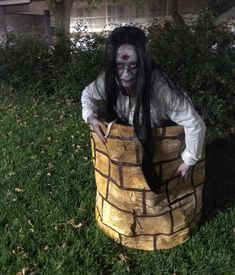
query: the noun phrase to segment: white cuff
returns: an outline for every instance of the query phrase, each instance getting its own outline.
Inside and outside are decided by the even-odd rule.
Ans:
[[[82,117],[87,124],[89,122],[87,121],[89,117],[93,117],[96,118],[96,116],[92,110],[90,109],[91,110],[86,109],[86,111],[83,107],[82,113]]]
[[[199,159],[198,159],[193,155],[185,149],[181,155],[182,160],[188,165],[191,166],[195,165]]]

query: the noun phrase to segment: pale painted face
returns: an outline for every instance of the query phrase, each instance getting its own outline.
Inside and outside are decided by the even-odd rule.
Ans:
[[[121,84],[124,88],[129,88],[133,86],[135,84],[137,76],[137,70],[138,72],[137,65],[137,56],[136,51],[134,46],[130,44],[124,44],[119,47],[117,51],[116,62],[117,75]]]

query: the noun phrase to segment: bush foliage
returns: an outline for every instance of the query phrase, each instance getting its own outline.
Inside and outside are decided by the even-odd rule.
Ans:
[[[152,55],[158,63],[170,73],[188,92],[198,110],[206,122],[208,130],[208,137],[211,139],[227,136],[232,129],[234,124],[234,115],[235,111],[234,104],[235,80],[235,36],[230,30],[226,23],[216,24],[215,19],[207,14],[202,14],[191,28],[179,28],[176,26],[168,23],[163,26],[158,24],[154,24],[150,27],[149,32],[150,47],[152,52]]]
[[[233,115],[235,112],[234,108],[235,74],[235,36],[230,30],[226,23],[219,23],[212,17],[207,14],[200,15],[196,21],[191,27],[180,28],[169,21],[162,25],[157,22],[146,28],[149,40],[149,45],[153,59],[158,63],[187,90],[198,110],[202,114],[208,129],[208,141],[228,136],[233,131],[234,123]],[[95,79],[102,66],[105,33],[85,35],[80,28],[71,38],[70,53],[69,60],[64,61],[61,57],[57,55],[55,49],[45,43],[39,38],[20,37],[8,36],[5,42],[0,47],[0,86],[8,87],[10,91],[18,92],[50,95],[55,94],[60,96],[79,99],[81,92],[85,86]]]

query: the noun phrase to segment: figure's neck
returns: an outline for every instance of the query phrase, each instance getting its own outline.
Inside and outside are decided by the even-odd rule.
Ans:
[[[124,88],[123,86],[123,93],[128,96],[131,97],[135,97],[136,95],[136,88],[134,87],[128,87]]]

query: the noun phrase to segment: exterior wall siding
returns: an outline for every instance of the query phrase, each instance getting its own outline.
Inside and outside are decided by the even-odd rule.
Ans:
[[[71,15],[71,26],[70,31],[73,32],[79,27],[87,31],[96,31],[109,30],[113,28],[117,25],[129,24],[144,25],[148,25],[156,18],[160,21],[170,17],[170,11],[169,0],[146,0],[144,5],[140,8],[136,7],[131,0],[123,0],[116,4],[110,3],[101,3],[97,8],[93,8],[88,5],[86,1],[74,0]],[[28,33],[37,32],[47,37],[50,42],[51,38],[51,34],[53,27],[53,17],[49,14],[49,10],[45,0],[39,1],[32,0],[30,4],[12,5],[13,3],[26,2],[30,0],[5,0],[0,2],[0,40],[8,32],[23,33],[30,32]],[[179,11],[189,23],[194,18],[193,16],[203,7],[203,0],[179,0]]]
[[[100,4],[96,9],[89,7],[86,1],[74,1],[71,17],[71,31],[76,30],[77,25],[88,31],[99,31],[108,29],[112,29],[115,25],[128,24],[146,25],[151,23],[154,19],[158,18],[159,19],[164,18],[170,14],[169,5],[169,0],[151,0],[145,1],[144,7],[138,8],[130,0],[122,1],[117,4],[108,3],[104,3]],[[201,1],[189,0],[179,0],[179,9],[182,14],[195,14],[199,9],[201,5]]]

